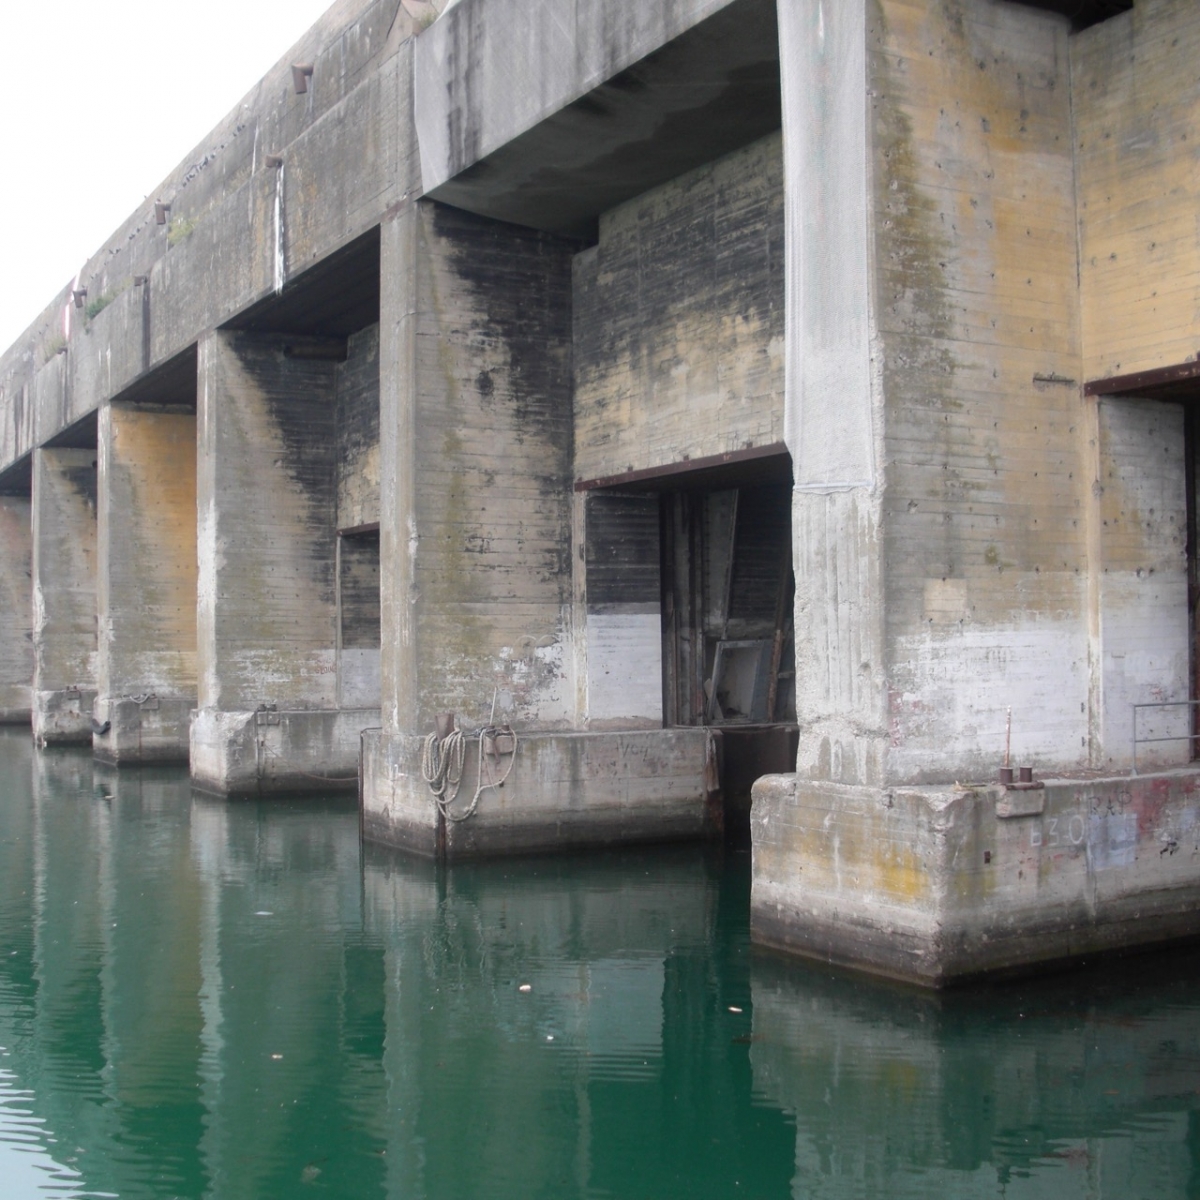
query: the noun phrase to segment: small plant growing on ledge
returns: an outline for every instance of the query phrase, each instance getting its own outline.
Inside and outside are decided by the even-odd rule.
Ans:
[[[65,352],[68,344],[66,338],[62,336],[57,336],[46,343],[43,348],[43,363],[48,363],[58,354]]]
[[[111,303],[114,297],[109,294],[102,294],[87,304],[85,308],[85,318],[89,322],[105,308]]]
[[[168,245],[173,247],[191,234],[195,228],[195,221],[185,217],[174,217],[170,222],[167,235]]]

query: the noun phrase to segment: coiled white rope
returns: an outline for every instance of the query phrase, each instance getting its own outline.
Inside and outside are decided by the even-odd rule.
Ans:
[[[422,774],[432,793],[439,810],[448,821],[461,822],[470,818],[475,812],[484,791],[502,786],[509,776],[515,762],[517,746],[517,735],[511,728],[488,726],[478,732],[478,769],[477,786],[471,801],[465,811],[458,813],[452,812],[452,805],[457,797],[465,762],[465,738],[461,731],[454,729],[442,740],[435,730],[425,740],[422,756]],[[490,737],[494,743],[498,736],[512,737],[512,752],[499,752],[494,757],[507,753],[510,759],[500,778],[484,781],[484,760],[493,757],[485,751],[485,742]]]

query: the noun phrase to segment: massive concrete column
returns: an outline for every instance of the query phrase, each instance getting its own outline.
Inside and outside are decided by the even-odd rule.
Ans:
[[[355,783],[361,727],[378,724],[376,710],[338,710],[336,659],[336,364],[328,354],[313,356],[300,349],[304,338],[216,331],[200,342],[198,404],[198,707],[191,734],[191,769],[197,785],[224,793],[251,793]]]
[[[30,721],[32,698],[33,663],[32,634],[32,549],[31,502],[28,495],[0,494],[0,609],[6,616],[0,627],[0,723],[26,724]]]
[[[98,685],[94,748],[97,757],[115,763],[187,761],[190,717],[196,698],[196,416],[190,409],[154,410],[116,403],[101,408],[98,433],[99,488],[98,495]]]
[[[578,729],[570,618],[573,560],[571,506],[571,242],[422,201],[384,225],[382,234],[381,389],[382,735],[369,737],[364,776],[364,818],[367,835],[423,853],[469,854],[630,839],[698,835],[706,828],[706,733],[703,729],[585,734]],[[443,821],[420,772],[421,747],[439,711],[452,711],[469,737],[458,811],[468,810],[478,783],[509,768],[506,759],[479,764],[475,733],[488,724],[494,714],[518,728],[519,745],[506,786],[486,790],[469,821]]]
[[[1197,880],[1169,861],[1200,818],[1194,772],[1150,780],[1118,776],[1129,742],[1102,728],[1118,777],[1099,780],[1090,711],[1099,692],[1127,731],[1137,698],[1187,696],[1182,420],[1170,405],[1089,410],[1082,392],[1074,116],[1090,83],[1072,85],[1069,26],[1055,16],[968,0],[917,10],[899,0],[779,3],[787,197],[788,438],[795,465],[797,706],[801,735],[796,774],[762,780],[755,788],[753,922],[758,941],[929,983],[1196,931]],[[1044,784],[1017,790],[998,783],[1011,711],[1013,766],[1029,764]]]
[[[39,745],[91,741],[93,706],[96,692],[97,456],[94,449],[45,448],[34,451],[33,488],[33,628],[34,668],[33,733]]]

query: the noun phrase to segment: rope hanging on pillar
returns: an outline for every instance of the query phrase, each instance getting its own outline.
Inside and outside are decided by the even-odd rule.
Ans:
[[[425,741],[422,754],[422,775],[429,787],[439,810],[447,821],[462,822],[474,815],[484,790],[502,787],[511,772],[516,757],[517,735],[508,725],[497,727],[490,725],[478,731],[478,769],[477,786],[471,801],[465,811],[456,813],[451,809],[457,797],[465,762],[465,737],[457,728],[449,730],[444,738],[436,731],[429,734]],[[484,779],[484,762],[508,757],[503,774],[494,779]]]

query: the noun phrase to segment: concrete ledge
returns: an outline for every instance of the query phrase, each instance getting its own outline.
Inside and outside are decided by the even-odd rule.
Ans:
[[[940,986],[991,973],[1020,971],[1051,961],[1200,934],[1200,771],[1189,769],[1135,777],[1046,782],[1040,807],[1021,798],[1022,814],[1002,787],[868,789],[801,780],[795,775],[766,776],[755,784],[751,821],[753,845],[752,934],[755,942],[800,955],[930,986]]]
[[[34,738],[38,746],[81,744],[90,745],[92,740],[92,715],[96,694],[93,688],[39,691],[34,694],[31,721]]]
[[[102,727],[107,724],[108,728],[101,732],[93,727],[92,743],[94,756],[101,761],[116,765],[160,763],[188,763],[191,715],[195,705],[195,697],[163,697],[148,695],[136,697],[100,697],[95,705],[95,721]]]
[[[361,730],[379,724],[378,709],[234,712],[200,709],[192,714],[190,746],[191,775],[195,787],[221,795],[258,795],[353,788],[357,787]]]
[[[706,837],[714,830],[713,803],[715,767],[713,741],[704,728],[593,733],[520,733],[516,760],[504,786],[483,791],[475,814],[463,822],[443,822],[421,773],[422,737],[404,736],[384,740],[379,732],[366,735],[362,801],[364,837],[424,856],[467,857]],[[466,764],[455,812],[468,808],[478,780],[478,743],[468,736]]]

